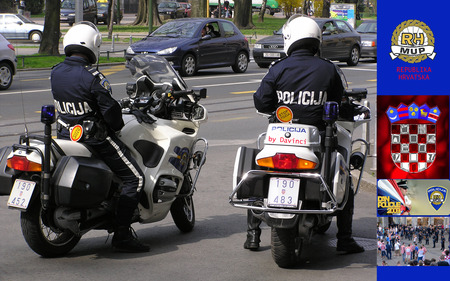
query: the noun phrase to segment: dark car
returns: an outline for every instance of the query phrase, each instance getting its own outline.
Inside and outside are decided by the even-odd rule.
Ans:
[[[365,20],[355,29],[361,36],[361,58],[372,58],[377,59],[377,20]]]
[[[75,23],[75,0],[63,0],[61,3],[60,18],[60,22],[67,23],[71,26]],[[83,20],[93,22],[91,23],[97,24],[97,6],[95,0],[83,0]]]
[[[184,76],[192,76],[200,69],[231,66],[234,72],[238,73],[242,73],[247,70],[249,59],[249,47],[247,39],[242,34],[233,23],[227,20],[211,18],[184,18],[170,21],[160,27],[141,41],[135,43],[128,47],[125,58],[129,61],[134,55],[152,53],[165,57],[172,65],[177,70]],[[210,33],[202,35],[202,32],[207,25]]]
[[[357,65],[360,57],[361,43],[360,35],[345,21],[335,19],[315,18],[314,19],[323,31],[322,38],[322,46],[320,52],[321,57],[333,60],[346,61],[348,65],[353,66]],[[286,56],[283,49],[284,47],[284,42],[281,29],[274,32],[274,35],[262,39],[256,42],[253,49],[253,56],[259,67],[268,67],[273,61]]]
[[[180,3],[176,2],[161,2],[158,6],[158,13],[160,14],[169,15],[172,19],[185,17],[185,8],[180,5]]]
[[[109,12],[108,7],[108,1],[106,0],[100,0],[98,1],[97,2],[97,23],[101,22],[105,24],[108,24],[108,16]],[[116,2],[114,15],[113,22],[117,24],[122,20],[123,16],[120,10],[118,11],[117,12],[118,8],[117,4]]]

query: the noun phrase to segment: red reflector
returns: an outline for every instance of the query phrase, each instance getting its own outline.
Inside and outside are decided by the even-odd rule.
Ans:
[[[276,154],[276,155],[272,157],[272,159],[273,165],[275,169],[295,170],[302,169],[313,169],[316,167],[317,163],[297,157],[295,154]]]
[[[286,169],[288,170],[295,169],[297,168],[297,164],[298,158],[294,155],[296,154],[276,154],[276,155],[272,157],[273,162],[274,164],[274,168],[279,169]]]
[[[23,156],[18,156],[16,155],[11,158],[7,160],[7,165],[8,167],[16,170],[25,171],[41,171],[41,165],[37,163],[30,161],[25,157]]]
[[[13,51],[15,51],[15,49],[13,45],[11,44],[6,45]]]

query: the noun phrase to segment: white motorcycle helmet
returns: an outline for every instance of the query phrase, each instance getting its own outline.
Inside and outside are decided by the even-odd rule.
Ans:
[[[100,32],[94,24],[86,21],[81,22],[77,23],[65,34],[63,41],[63,45],[66,56],[70,56],[75,53],[81,53],[87,56],[91,64],[96,64],[99,54],[100,45],[102,44],[102,40]]]
[[[293,50],[298,49],[300,46],[305,47],[304,45],[311,45],[311,47],[318,50],[322,41],[322,32],[319,26],[313,19],[296,14],[290,17],[288,21],[284,24],[283,28],[284,46],[284,52],[289,56]]]

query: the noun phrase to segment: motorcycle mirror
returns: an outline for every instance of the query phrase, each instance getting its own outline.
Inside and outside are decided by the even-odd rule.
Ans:
[[[323,120],[328,123],[332,123],[336,121],[339,115],[339,106],[337,102],[326,102],[324,106],[323,115]]]
[[[53,105],[43,105],[41,111],[41,122],[47,125],[49,125],[53,124],[56,120],[55,110],[55,106]]]
[[[367,96],[367,89],[365,88],[354,88],[356,89],[351,89],[345,90],[345,95],[349,97],[351,97],[357,100],[365,99]]]
[[[126,91],[127,95],[131,98],[134,98],[136,95],[136,83],[132,82],[127,82],[126,87]]]
[[[197,96],[198,96],[203,99],[207,97],[207,89],[205,88],[193,88],[193,90]]]

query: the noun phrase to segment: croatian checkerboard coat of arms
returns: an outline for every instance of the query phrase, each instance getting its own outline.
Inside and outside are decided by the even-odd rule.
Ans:
[[[425,104],[419,106],[414,103],[407,105],[402,103],[397,107],[389,107],[386,113],[391,124],[391,158],[395,165],[402,170],[409,173],[418,173],[427,170],[433,163],[436,157],[436,136],[437,132],[436,123],[440,115],[440,111],[438,107],[430,108]]]

